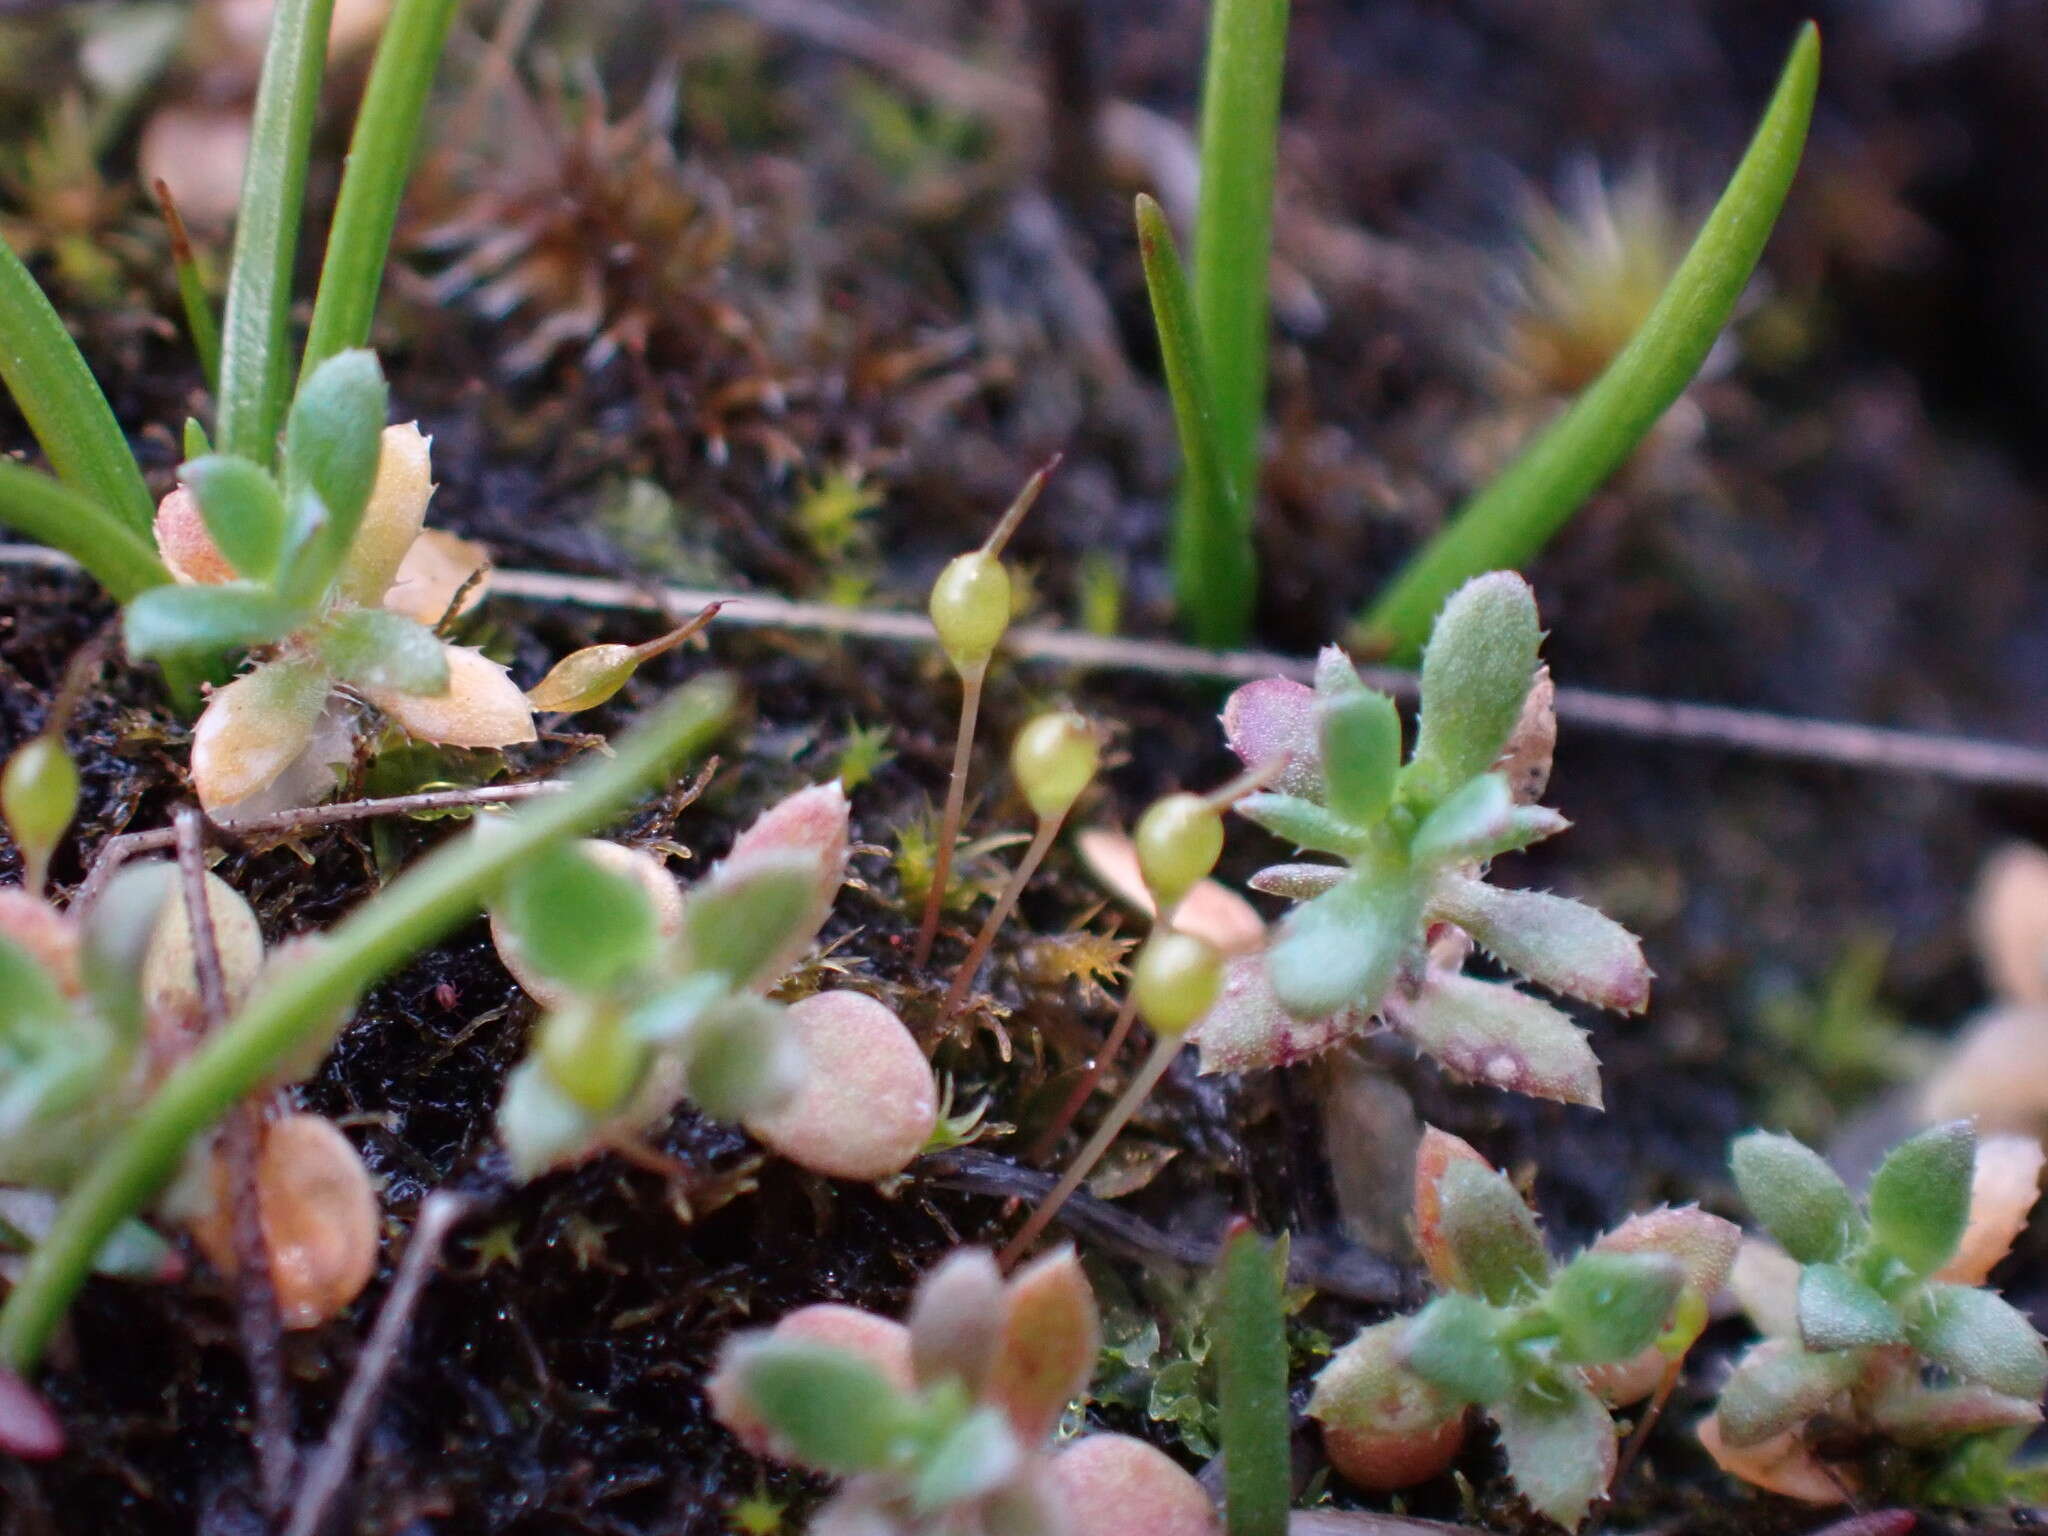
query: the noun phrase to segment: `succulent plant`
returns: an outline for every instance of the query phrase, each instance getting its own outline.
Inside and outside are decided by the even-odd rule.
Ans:
[[[1705,1326],[1707,1301],[1721,1287],[1740,1234],[1731,1224],[1693,1208],[1667,1208],[1630,1219],[1561,1266],[1551,1259],[1534,1215],[1512,1185],[1465,1142],[1432,1127],[1418,1150],[1415,1196],[1418,1246],[1440,1295],[1418,1313],[1371,1326],[1337,1353],[1319,1377],[1308,1412],[1322,1423],[1326,1451],[1344,1476],[1368,1488],[1391,1490],[1443,1472],[1462,1447],[1467,1408],[1477,1407],[1495,1422],[1513,1482],[1537,1513],[1574,1530],[1613,1480],[1617,1464],[1616,1431],[1608,1410],[1650,1396]]]
[[[1101,1331],[1093,1294],[1071,1249],[1059,1249],[1005,1280],[987,1252],[969,1249],[952,1253],[920,1285],[906,1325],[830,1304],[801,1309],[773,1327],[728,1340],[708,1390],[716,1415],[750,1450],[839,1478],[840,1488],[812,1519],[811,1536],[1213,1536],[1221,1528],[1201,1487],[1160,1451],[1120,1435],[1089,1435],[1052,1454],[1047,1445],[1069,1401],[1086,1389]]]
[[[1511,1091],[1598,1106],[1598,1064],[1578,1027],[1558,1008],[1514,986],[1465,976],[1462,962],[1475,944],[1507,968],[1556,993],[1627,1013],[1643,1009],[1651,978],[1636,938],[1604,915],[1566,896],[1494,886],[1484,878],[1488,861],[1564,830],[1565,818],[1532,802],[1546,781],[1554,725],[1548,680],[1538,669],[1539,626],[1533,596],[1520,577],[1504,572],[1475,579],[1452,596],[1438,619],[1422,664],[1420,723],[1404,765],[1401,721],[1392,699],[1366,686],[1340,650],[1322,652],[1313,689],[1281,678],[1252,683],[1234,693],[1222,717],[1231,748],[1249,767],[1272,767],[1274,788],[1241,798],[1237,813],[1301,848],[1342,860],[1274,865],[1252,878],[1253,888],[1296,900],[1263,954],[1234,960],[1221,1003],[1196,1033],[1205,1071],[1268,1067],[1313,1055],[1381,1020],[1460,1075]]]
[[[2003,1467],[2029,1428],[2042,1420],[2041,1397],[2048,1388],[2048,1349],[2027,1317],[1981,1283],[2016,1231],[2011,1206],[2024,1217],[2040,1167],[2038,1151],[2026,1162],[2023,1198],[2010,1200],[1997,1173],[1979,1186],[1977,1137],[1970,1123],[1958,1120],[1923,1131],[1893,1149],[1877,1169],[1861,1202],[1821,1156],[1791,1137],[1758,1131],[1735,1141],[1730,1162],[1743,1200],[1783,1252],[1761,1285],[1755,1265],[1740,1290],[1767,1337],[1740,1359],[1699,1434],[1723,1465],[1750,1481],[1823,1503],[1843,1498],[1863,1480],[1854,1464],[1832,1464],[1818,1453],[1808,1429],[1825,1420],[1920,1453],[1920,1493],[1957,1502],[1996,1502],[2005,1487],[1985,1466]]]

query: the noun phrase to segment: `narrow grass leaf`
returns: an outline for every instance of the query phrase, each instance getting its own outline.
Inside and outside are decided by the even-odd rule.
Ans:
[[[171,578],[146,536],[128,527],[101,497],[80,490],[45,473],[10,461],[0,461],[0,524],[74,557],[116,600],[125,603],[143,591],[170,583]]]
[[[1420,644],[1440,603],[1459,583],[1480,572],[1525,564],[1629,455],[1694,377],[1735,308],[1792,184],[1812,112],[1819,72],[1819,32],[1810,22],[1800,33],[1758,129],[1721,198],[1639,331],[1564,416],[1540,435],[1403,568],[1361,619],[1360,645],[1374,654],[1407,654]]]
[[[1222,647],[1240,642],[1251,614],[1255,574],[1247,508],[1236,493],[1229,476],[1198,325],[1179,254],[1163,212],[1152,198],[1140,195],[1136,204],[1140,250],[1184,463],[1183,498],[1174,527],[1171,553],[1176,595],[1189,631],[1203,644]]]
[[[1218,1334],[1220,1425],[1224,1459],[1228,1536],[1285,1536],[1291,1488],[1286,1346],[1282,1294],[1283,1252],[1261,1239],[1248,1225],[1240,1223],[1225,1242]]]

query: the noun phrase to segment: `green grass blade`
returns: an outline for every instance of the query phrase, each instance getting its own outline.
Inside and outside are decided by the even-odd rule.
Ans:
[[[248,163],[244,174],[224,313],[216,439],[221,449],[273,467],[289,378],[288,353],[292,276],[311,138],[319,97],[333,0],[277,0],[254,112]]]
[[[1374,653],[1410,654],[1421,644],[1443,599],[1467,578],[1490,570],[1517,567],[1527,562],[1634,449],[1692,379],[1731,315],[1765,245],[1797,170],[1815,98],[1820,59],[1818,30],[1810,22],[1800,33],[1758,129],[1721,198],[1642,326],[1596,381],[1496,479],[1479,493],[1409,562],[1361,619],[1359,645]]]
[[[105,396],[49,300],[11,248],[0,241],[0,376],[59,477],[73,489],[96,498],[119,523],[138,535],[150,528],[155,507],[132,453]]]
[[[1216,1339],[1219,1355],[1220,1426],[1224,1463],[1226,1529],[1230,1536],[1286,1536],[1291,1495],[1291,1465],[1287,1357],[1282,1290],[1284,1264],[1276,1250],[1240,1221],[1226,1239],[1222,1262],[1223,1279]]]
[[[1199,642],[1218,647],[1236,644],[1247,624],[1254,596],[1254,571],[1248,521],[1227,477],[1201,341],[1182,263],[1163,212],[1154,199],[1140,194],[1135,205],[1140,249],[1183,459],[1183,499],[1174,527],[1171,555],[1176,594],[1187,626]]]
[[[38,470],[0,458],[0,523],[75,558],[117,601],[124,603],[144,590],[170,582],[171,577],[160,562],[152,542],[135,533],[97,497],[85,494]]]
[[[1201,108],[1200,189],[1193,243],[1194,303],[1208,368],[1225,473],[1240,508],[1256,506],[1269,344],[1269,276],[1279,113],[1289,11],[1288,0],[1213,0]]]
[[[302,380],[321,362],[345,349],[366,345],[401,197],[415,154],[428,95],[458,0],[398,0],[381,39],[356,123],[326,251],[300,376]]]
[[[571,790],[527,803],[488,838],[456,837],[410,868],[331,931],[326,944],[261,989],[231,1022],[178,1068],[111,1142],[67,1198],[0,1311],[0,1360],[19,1374],[31,1371],[110,1233],[161,1189],[176,1172],[191,1141],[266,1080],[363,989],[472,916],[505,875],[545,848],[601,822],[704,745],[730,712],[733,691],[725,678],[711,677],[688,686],[618,743],[616,755],[578,778]]]
[[[169,236],[170,250],[189,337],[209,390],[218,392],[221,343],[219,322],[205,284],[196,250],[167,183],[159,178],[153,186]]]

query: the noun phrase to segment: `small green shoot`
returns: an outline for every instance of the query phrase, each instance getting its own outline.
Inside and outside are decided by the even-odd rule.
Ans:
[[[1286,1536],[1292,1483],[1284,1304],[1285,1247],[1266,1244],[1247,1223],[1239,1222],[1225,1240],[1217,1338],[1226,1495],[1225,1511],[1228,1536]]]

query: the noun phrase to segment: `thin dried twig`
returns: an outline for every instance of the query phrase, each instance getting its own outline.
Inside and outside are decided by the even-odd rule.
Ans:
[[[413,1313],[450,1230],[470,1212],[474,1203],[468,1196],[441,1189],[423,1199],[407,1250],[327,1435],[306,1472],[284,1536],[317,1536],[354,1462],[371,1413],[395,1363]]]
[[[2048,793],[2048,748],[1967,737],[1790,716],[1726,706],[1667,701],[1576,687],[1559,687],[1555,702],[1561,721],[1585,730],[1866,771],[1924,775],[1965,784]],[[723,600],[722,625],[816,632],[894,644],[936,644],[928,618],[914,613],[848,609],[759,595],[665,587],[659,602],[625,581],[501,569],[492,575],[494,594],[605,609],[658,612]],[[1278,675],[1306,681],[1313,677],[1313,660],[1264,651],[1217,652],[1175,643],[1093,635],[1038,625],[1009,630],[1002,644],[1012,659],[1198,680],[1238,682]],[[1417,695],[1416,674],[1395,668],[1367,667],[1360,672],[1371,686],[1410,701]],[[0,563],[72,569],[69,557],[36,547],[0,545]]]
[[[558,780],[543,780],[468,789],[453,789],[347,802],[284,811],[223,826],[192,810],[214,835],[240,839],[269,834],[285,834],[368,819],[518,802],[568,787]],[[131,857],[176,846],[176,829],[120,834],[105,841],[72,901],[72,909],[83,913],[96,901],[113,875]]]
[[[273,1520],[282,1516],[296,1472],[297,1457],[291,1407],[281,1363],[282,1332],[263,1230],[256,1174],[262,1117],[254,1104],[237,1105],[222,1136],[222,1152],[228,1164],[232,1241],[235,1252],[238,1331],[252,1383],[254,1438],[263,1507]],[[205,1031],[209,1036],[225,1026],[228,1013],[225,981],[207,895],[204,859],[204,817],[194,808],[179,811],[172,829]]]

